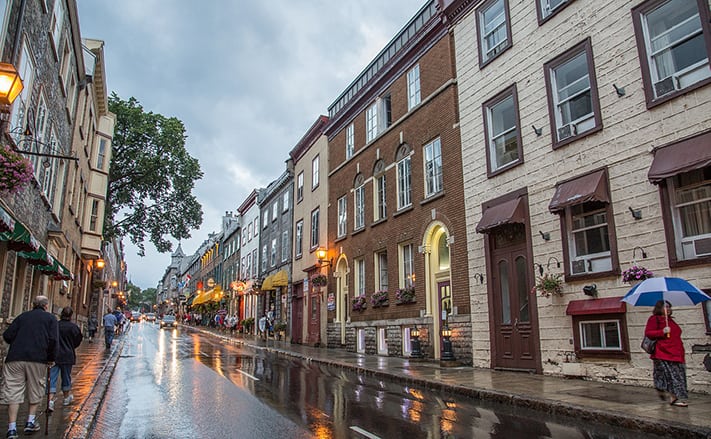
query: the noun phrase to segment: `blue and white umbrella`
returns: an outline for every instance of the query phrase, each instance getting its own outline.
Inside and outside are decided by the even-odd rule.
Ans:
[[[711,300],[711,297],[684,279],[672,277],[653,277],[645,280],[633,287],[621,300],[635,306],[654,306],[660,300],[668,301],[673,306],[689,306],[697,304],[704,301]]]

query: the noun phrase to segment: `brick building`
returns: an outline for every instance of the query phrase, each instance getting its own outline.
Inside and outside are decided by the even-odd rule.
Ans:
[[[436,1],[425,5],[336,100],[329,108],[330,123],[326,131],[329,142],[329,170],[328,257],[333,260],[334,282],[329,282],[328,293],[334,295],[334,307],[329,311],[328,345],[368,354],[406,356],[410,354],[410,332],[417,325],[426,357],[440,360],[442,351],[441,329],[451,328],[455,357],[465,363],[471,363],[470,303],[465,218],[463,214],[462,154],[458,113],[453,41],[438,13]]]

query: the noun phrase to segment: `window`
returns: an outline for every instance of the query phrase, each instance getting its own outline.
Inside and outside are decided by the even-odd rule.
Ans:
[[[376,104],[378,105],[378,126],[376,135],[379,133],[384,132],[392,123],[391,96],[389,95],[385,95],[377,100]]]
[[[258,253],[257,255],[257,250],[256,248],[252,250],[252,258],[253,262],[252,267],[252,277],[257,277],[258,275],[258,265],[257,261]]]
[[[251,241],[252,239],[253,231],[253,227],[252,223],[249,223],[247,229],[247,241]]]
[[[259,217],[255,218],[253,223],[254,231],[254,237],[257,238],[259,234],[258,230],[259,224]]]
[[[273,238],[271,242],[270,255],[270,266],[273,267],[276,265],[277,249],[277,239]]]
[[[595,76],[591,43],[589,38],[567,52],[548,63],[544,66],[549,105],[549,113],[554,149],[583,136],[602,129],[602,122]]]
[[[282,232],[281,253],[281,262],[284,262],[288,259],[289,255],[289,235],[287,230],[286,230]]]
[[[539,25],[543,23],[562,10],[569,4],[575,0],[536,0],[537,9]]]
[[[438,138],[424,146],[425,183],[425,196],[429,197],[442,191],[443,185],[442,168],[441,145],[440,139]]]
[[[97,156],[96,167],[100,170],[104,170],[105,166],[107,149],[107,142],[105,138],[100,138],[98,147]]]
[[[711,257],[711,166],[681,174],[668,179],[668,190],[670,201],[671,212],[677,260],[686,260]]]
[[[282,198],[282,210],[283,212],[287,212],[289,209],[289,200],[290,202],[289,192],[287,191],[283,193]]]
[[[64,2],[57,0],[54,3],[53,13],[50,24],[50,30],[52,38],[52,41],[54,45],[55,53],[58,53],[60,38],[61,38],[64,21],[64,16],[65,12],[64,7]],[[23,78],[25,76],[20,76]]]
[[[303,220],[299,220],[296,224],[295,231],[295,256],[299,258],[302,254],[303,242]]]
[[[319,184],[319,172],[320,160],[318,154],[312,161],[312,192]]]
[[[607,172],[603,169],[557,185],[556,191],[549,207],[551,212],[560,214],[563,237],[564,256],[566,260],[566,276],[601,275],[608,275],[618,268],[615,238],[615,231],[607,181]]]
[[[415,281],[413,244],[400,245],[400,266],[401,270],[400,275],[400,282],[403,288],[409,288],[414,287]]]
[[[248,254],[246,258],[246,262],[245,271],[248,273],[250,273],[252,269],[252,266],[257,264],[255,260],[253,265],[253,262],[251,253],[249,254]]]
[[[397,177],[398,199],[398,210],[402,209],[411,205],[411,162],[409,154],[397,162]]]
[[[262,213],[263,223],[263,228],[267,228],[268,227],[269,219],[269,210],[267,209]]]
[[[599,298],[592,302],[588,300],[573,300],[569,302],[565,313],[572,316],[575,354],[579,358],[629,358],[629,343],[627,337],[626,317],[624,304],[620,302],[621,297],[609,297],[607,298]]]
[[[352,122],[346,129],[346,159],[350,159],[353,156],[355,144],[354,139],[354,125]]]
[[[703,38],[705,32],[707,39],[711,31],[709,21],[708,4],[702,0],[649,0],[632,9],[633,18],[648,108],[658,104],[694,88],[711,82],[711,72],[709,65],[707,41]]]
[[[366,111],[366,142],[372,141],[377,135],[378,124],[377,121],[378,117],[377,113],[378,107],[377,103],[372,104]]]
[[[383,173],[375,178],[375,188],[376,192],[375,196],[376,204],[375,214],[376,216],[375,220],[381,220],[387,218],[386,190],[386,175]]]
[[[477,10],[477,24],[479,47],[479,59],[480,67],[484,66],[490,62],[505,50],[512,46],[510,23],[508,9],[508,0],[491,0],[482,4]]]
[[[314,248],[318,247],[319,243],[319,209],[317,209],[312,212],[311,217],[311,227],[310,248]]]
[[[278,203],[276,200],[272,205],[272,222],[276,221],[278,217]]]
[[[408,87],[408,110],[410,110],[421,102],[420,89],[420,75],[419,64],[409,71],[407,75]]]
[[[262,272],[266,271],[267,267],[267,261],[268,255],[267,253],[268,251],[266,243],[262,248],[262,253],[261,268]]]
[[[366,288],[365,267],[365,262],[363,258],[359,258],[354,260],[355,270],[355,296],[365,296],[366,292]]]
[[[347,232],[347,196],[343,196],[338,199],[338,238],[345,236]]]
[[[361,173],[356,179],[356,187],[354,190],[354,230],[359,230],[365,227],[365,188],[364,179]]]
[[[18,72],[23,81],[23,88],[16,98],[12,106],[11,115],[11,127],[21,127],[17,132],[13,134],[16,144],[20,142],[24,128],[27,124],[28,110],[32,91],[35,72],[34,62],[29,49],[27,45],[23,43],[21,51],[21,57],[19,61],[19,65]]]
[[[375,254],[375,273],[377,273],[376,282],[376,291],[388,291],[388,274],[387,255],[387,251],[380,251]]]
[[[298,202],[302,201],[303,197],[304,181],[304,175],[303,171],[298,174],[297,179],[297,202]]]
[[[249,273],[246,270],[246,257],[242,257],[241,260],[241,276],[244,280],[247,277]]]
[[[245,228],[243,228],[241,234],[241,238],[243,245],[246,245],[247,241],[248,243],[247,233],[247,229]]]
[[[97,229],[99,212],[99,201],[94,199],[92,202],[91,212],[90,219],[89,230],[96,233]]]
[[[484,104],[484,110],[485,132],[487,148],[486,152],[489,166],[489,176],[495,175],[505,168],[509,168],[513,165],[522,163],[523,152],[519,127],[518,107],[516,87],[515,85],[496,96]]]

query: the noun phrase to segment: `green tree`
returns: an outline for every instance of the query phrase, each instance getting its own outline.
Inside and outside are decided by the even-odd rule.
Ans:
[[[185,127],[179,119],[145,111],[139,102],[132,96],[127,102],[112,92],[109,102],[109,110],[116,115],[116,121],[107,197],[107,211],[104,229],[104,239],[109,240],[115,237],[128,237],[139,249],[140,256],[145,254],[145,239],[151,241],[159,252],[171,251],[172,246],[168,236],[178,240],[189,238],[191,230],[199,227],[202,221],[202,207],[192,192],[195,182],[203,176],[197,159],[190,156],[185,147]]]

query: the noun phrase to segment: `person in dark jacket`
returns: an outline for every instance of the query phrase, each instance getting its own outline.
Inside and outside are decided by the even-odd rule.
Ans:
[[[72,368],[76,361],[75,349],[81,344],[83,336],[80,329],[77,325],[70,321],[73,313],[72,308],[68,306],[62,309],[58,326],[59,338],[58,350],[56,356],[54,365],[50,371],[49,411],[54,411],[54,398],[57,387],[57,380],[61,372],[62,391],[64,396],[63,405],[68,406],[72,402],[74,398],[71,392],[71,374]]]
[[[90,344],[92,342],[98,328],[98,322],[96,317],[92,315],[89,319],[88,324],[89,340]]]
[[[37,296],[33,302],[33,309],[17,316],[3,334],[3,339],[10,344],[3,369],[2,402],[8,405],[8,416],[9,420],[7,438],[12,439],[17,438],[16,421],[20,404],[24,403],[25,394],[27,390],[29,400],[28,417],[24,429],[25,434],[40,431],[40,425],[36,417],[37,409],[45,394],[46,376],[47,368],[54,362],[57,350],[58,330],[58,324],[56,318],[47,311],[50,302],[46,296]]]
[[[655,305],[653,313],[649,318],[645,328],[645,336],[657,340],[654,352],[650,357],[653,361],[653,381],[661,400],[666,400],[666,392],[671,395],[671,405],[679,407],[685,407],[689,404],[685,401],[688,397],[685,361],[685,351],[681,336],[682,332],[681,328],[672,318],[672,307],[670,303],[660,300]]]

